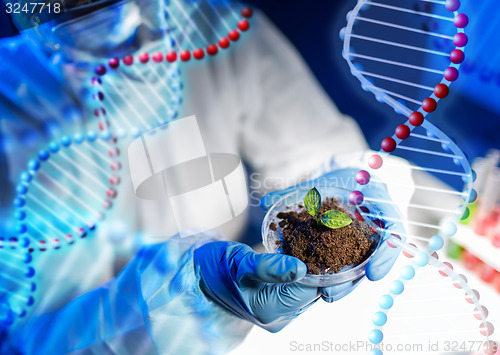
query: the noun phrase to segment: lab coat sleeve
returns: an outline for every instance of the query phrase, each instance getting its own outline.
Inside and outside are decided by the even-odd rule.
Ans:
[[[242,130],[243,142],[242,147],[243,155],[258,174],[263,187],[273,186],[282,187],[294,185],[295,181],[284,182],[285,179],[294,179],[303,178],[317,169],[326,158],[337,155],[365,150],[367,145],[357,124],[352,118],[342,114],[323,90],[297,51],[271,23],[263,16],[256,16],[252,29],[254,33],[250,45],[243,47],[237,55],[243,57],[236,60],[246,64],[237,70],[243,76],[242,85],[242,104],[245,114]]]
[[[143,247],[125,269],[113,280],[97,289],[77,298],[58,311],[31,320],[23,326],[19,326],[10,336],[10,351],[17,351],[24,354],[65,354],[69,352],[76,354],[214,354],[225,353],[242,341],[250,329],[251,324],[230,314],[206,298],[199,287],[198,280],[193,263],[194,249],[212,240],[206,236],[186,238],[174,237],[165,243]]]

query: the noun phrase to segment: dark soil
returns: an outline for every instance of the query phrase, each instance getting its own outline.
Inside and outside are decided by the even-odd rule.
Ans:
[[[366,222],[359,221],[345,209],[339,206],[335,198],[327,198],[322,203],[320,214],[333,209],[346,213],[354,221],[348,226],[336,229],[331,229],[322,225],[318,226],[315,219],[301,206],[299,212],[282,212],[277,215],[280,220],[279,225],[282,229],[282,240],[276,242],[285,254],[296,257],[303,261],[307,266],[309,274],[321,274],[339,272],[345,267],[360,264],[369,257],[376,241],[370,237],[375,235]],[[276,223],[270,223],[270,230],[277,230]]]

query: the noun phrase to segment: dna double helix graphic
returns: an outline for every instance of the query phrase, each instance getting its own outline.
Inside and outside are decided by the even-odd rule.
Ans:
[[[382,182],[388,186],[415,190],[411,202],[401,207],[408,208],[408,216],[403,219],[384,218],[386,224],[403,223],[407,232],[391,235],[386,242],[389,247],[402,248],[403,254],[412,261],[400,270],[399,278],[392,282],[389,292],[379,299],[380,310],[373,317],[374,328],[368,336],[374,347],[372,354],[381,354],[392,349],[383,349],[384,327],[387,339],[441,339],[446,334],[468,339],[463,332],[479,336],[479,348],[490,354],[496,351],[497,344],[489,340],[494,326],[487,321],[488,310],[479,303],[479,293],[468,285],[466,277],[456,272],[450,263],[440,261],[437,252],[442,248],[446,239],[452,237],[457,231],[456,222],[469,216],[467,204],[475,200],[478,194],[471,188],[475,176],[465,155],[455,143],[432,123],[431,113],[437,109],[439,102],[449,95],[451,84],[459,78],[459,69],[465,58],[465,47],[469,39],[464,30],[469,22],[467,15],[460,12],[460,0],[376,0],[360,0],[347,17],[348,24],[340,33],[344,42],[343,55],[352,73],[360,82],[363,89],[372,93],[379,102],[390,105],[398,115],[394,116],[394,133],[382,141],[380,151],[368,158],[366,168],[356,174],[357,189],[351,192],[349,200],[358,210],[360,219],[372,217],[362,203],[394,204],[398,202],[379,200],[363,196],[363,188],[374,182]],[[376,175],[388,165],[396,171],[409,172],[416,182],[406,181],[394,176],[388,180],[380,180]],[[437,38],[453,48],[450,52],[434,49],[433,43]],[[439,184],[430,174],[445,178],[449,185]],[[428,26],[429,19],[439,23],[437,32]],[[391,319],[387,318],[390,310],[395,314]],[[437,299],[432,299],[433,294],[442,295]]]
[[[36,289],[36,270],[31,264],[34,257],[40,252],[62,249],[66,246],[72,245],[92,234],[113,204],[121,178],[120,152],[116,145],[116,139],[108,132],[89,131],[84,134],[78,133],[72,136],[64,136],[60,139],[52,141],[46,149],[41,149],[36,157],[29,161],[27,168],[21,175],[16,190],[17,195],[13,202],[15,208],[14,219],[17,224],[15,237],[0,239],[1,268],[0,279],[0,320],[4,326],[10,326],[18,319],[24,317],[35,302],[34,293]]]
[[[58,141],[51,142],[47,149],[40,150],[37,157],[28,163],[28,170],[21,174],[21,180],[17,188],[17,196],[14,201],[16,209],[16,218],[19,222],[17,233],[27,239],[29,251],[44,251],[50,248],[58,248],[66,244],[72,244],[79,238],[84,238],[95,229],[97,222],[103,219],[105,211],[112,207],[112,201],[117,195],[116,188],[121,180],[118,173],[122,167],[119,159],[120,153],[111,135],[107,132],[100,135],[93,131],[83,134],[77,133],[72,137],[64,136]],[[8,247],[8,241],[3,244]]]

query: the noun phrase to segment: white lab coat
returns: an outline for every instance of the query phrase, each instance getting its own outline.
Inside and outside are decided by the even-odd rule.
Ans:
[[[192,263],[192,247],[201,242],[195,238],[174,239],[165,244],[148,247],[142,253],[151,255],[150,264],[137,257],[118,278],[114,279],[116,272],[132,258],[141,244],[166,241],[177,232],[172,213],[164,201],[147,201],[136,198],[130,181],[125,175],[113,210],[93,239],[84,240],[65,251],[45,252],[35,260],[38,276],[37,304],[30,316],[34,327],[54,340],[46,339],[47,344],[62,338],[60,352],[79,349],[76,354],[100,353],[139,354],[187,354],[224,352],[242,340],[249,327],[244,321],[235,318],[205,299],[197,286]],[[337,155],[365,150],[367,146],[356,123],[338,111],[293,47],[265,17],[258,13],[251,21],[251,30],[226,52],[202,62],[182,65],[185,84],[185,100],[180,117],[196,114],[208,152],[237,154],[247,163],[253,173],[250,184],[259,194],[292,185],[318,168],[325,160]],[[238,239],[247,227],[248,212],[222,228],[224,238]],[[36,350],[24,325],[20,323],[13,333],[27,349]],[[55,312],[56,323],[36,323],[37,318],[49,311]],[[118,316],[115,312],[130,309],[129,321],[106,322]],[[159,274],[154,261],[170,263],[171,270]],[[95,334],[92,338],[77,334],[79,327]],[[183,274],[181,293],[173,280]],[[124,303],[131,302],[129,307],[113,307],[114,301]],[[72,310],[79,308],[90,314],[76,316]],[[87,293],[104,282],[110,282],[92,294]],[[159,296],[173,287],[180,292]],[[65,308],[60,308],[79,295],[84,295]],[[146,300],[145,306],[134,298]],[[72,64],[64,65],[67,73]],[[95,295],[101,293],[106,296],[101,299]],[[78,53],[74,53],[74,60],[78,61]],[[104,299],[110,302],[107,306],[102,303]],[[96,341],[82,341],[85,337]]]

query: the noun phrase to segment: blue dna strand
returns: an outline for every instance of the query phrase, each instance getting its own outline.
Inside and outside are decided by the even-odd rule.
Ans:
[[[120,152],[116,145],[116,140],[108,131],[98,134],[92,130],[84,134],[78,133],[71,137],[65,136],[49,144],[48,148],[40,150],[36,158],[29,161],[27,171],[22,173],[17,188],[17,195],[13,202],[16,209],[15,218],[18,222],[17,229],[18,237],[16,241],[2,241],[0,245],[5,247],[21,248],[20,240],[24,241],[29,251],[45,251],[52,248],[58,249],[65,245],[70,245],[92,233],[100,220],[104,219],[105,213],[113,206],[113,200],[118,194],[117,188],[121,181],[120,174],[121,167]]]
[[[10,327],[17,319],[25,317],[30,307],[35,303],[34,293],[36,289],[36,285],[34,281],[35,269],[31,266],[32,256],[27,249],[29,242],[25,239],[19,240],[15,237],[11,237],[8,242],[17,243],[22,247],[9,247],[3,244],[4,240],[0,239],[2,243],[0,247],[0,331],[5,328]]]
[[[359,80],[363,89],[372,93],[379,102],[390,105],[394,110],[394,133],[382,141],[380,152],[368,157],[366,170],[361,170],[356,174],[357,189],[350,194],[350,202],[357,207],[360,218],[373,217],[363,203],[394,204],[407,209],[407,217],[399,219],[383,218],[386,224],[403,223],[406,232],[392,235],[386,242],[392,247],[403,248],[405,255],[413,259],[412,264],[404,266],[389,293],[381,297],[380,304],[381,309],[374,318],[375,329],[370,333],[370,341],[379,346],[372,350],[374,354],[382,354],[383,328],[387,321],[387,311],[393,308],[395,298],[411,287],[405,284],[416,277],[416,270],[424,276],[429,269],[440,268],[457,287],[444,289],[458,289],[462,294],[458,296],[464,306],[471,304],[477,308],[466,315],[474,314],[481,326],[469,326],[469,318],[445,324],[434,319],[446,319],[447,315],[460,315],[459,307],[450,301],[458,298],[446,294],[442,298],[446,301],[435,310],[427,305],[420,307],[420,303],[428,301],[435,292],[435,285],[443,285],[442,280],[428,282],[417,290],[424,291],[425,297],[420,297],[408,292],[403,296],[415,302],[414,307],[405,317],[396,317],[399,328],[422,323],[416,320],[426,315],[434,317],[425,320],[423,334],[412,330],[399,335],[406,339],[422,334],[428,336],[445,332],[460,333],[473,329],[475,335],[483,335],[487,351],[492,350],[488,338],[493,332],[493,325],[485,320],[488,315],[486,309],[480,305],[478,293],[470,288],[465,277],[454,272],[451,265],[442,263],[436,251],[442,248],[445,240],[456,233],[456,223],[469,215],[467,205],[478,197],[472,186],[475,176],[465,155],[455,143],[432,123],[429,114],[436,110],[440,101],[449,95],[451,84],[459,78],[459,69],[465,58],[465,47],[469,39],[463,30],[469,23],[468,17],[460,12],[460,0],[379,0],[375,1],[359,0],[356,6],[347,16],[347,25],[340,34],[344,41],[343,54],[353,75]],[[404,204],[365,197],[362,190],[371,182],[383,182],[390,188],[414,191],[411,201]],[[436,38],[447,42],[450,52],[434,49],[432,43]],[[394,172],[390,178],[382,180],[376,176],[389,167]],[[439,31],[435,31],[427,25],[430,19],[440,22]],[[445,178],[449,185],[440,182],[432,175]]]

